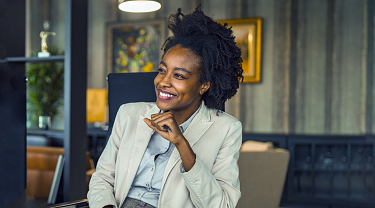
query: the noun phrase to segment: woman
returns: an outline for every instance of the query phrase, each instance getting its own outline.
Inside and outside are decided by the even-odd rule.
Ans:
[[[117,114],[109,141],[98,162],[97,170],[92,176],[88,197],[90,208],[103,207],[139,207],[171,207],[235,207],[240,196],[237,161],[242,140],[242,127],[240,122],[222,111],[226,100],[232,97],[237,91],[242,74],[240,51],[235,44],[231,29],[215,22],[203,14],[199,6],[193,13],[184,16],[179,8],[176,13],[170,15],[167,21],[168,27],[174,35],[166,40],[164,46],[164,54],[159,67],[159,73],[155,78],[154,83],[157,96],[156,103],[134,103],[121,106]]]

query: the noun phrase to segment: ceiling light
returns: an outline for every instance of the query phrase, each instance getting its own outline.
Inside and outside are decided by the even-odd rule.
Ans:
[[[132,0],[128,1],[124,0],[119,0],[119,4],[118,6],[120,10],[127,12],[139,13],[146,12],[150,12],[158,10],[161,8],[161,4],[159,2],[150,0]]]

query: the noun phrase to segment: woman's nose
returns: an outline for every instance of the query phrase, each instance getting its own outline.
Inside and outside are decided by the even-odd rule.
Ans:
[[[168,74],[162,77],[161,78],[160,82],[158,83],[163,87],[171,87],[171,79],[169,75]]]

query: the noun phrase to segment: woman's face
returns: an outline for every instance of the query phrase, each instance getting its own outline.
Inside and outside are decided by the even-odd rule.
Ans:
[[[184,48],[179,45],[176,45],[168,50],[161,61],[159,67],[159,73],[154,80],[155,89],[157,97],[156,103],[159,109],[166,111],[170,110],[174,113],[183,113],[192,114],[199,108],[201,101],[201,97],[205,91],[207,91],[210,85],[209,83],[201,84],[199,80],[200,78],[200,71],[199,67],[200,57],[195,55],[188,49]]]

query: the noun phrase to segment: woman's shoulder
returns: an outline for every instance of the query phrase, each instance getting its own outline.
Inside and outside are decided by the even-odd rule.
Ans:
[[[130,103],[122,104],[123,107],[130,108],[151,108],[155,106],[157,104],[154,102],[132,102]]]
[[[156,103],[154,102],[135,102],[131,103],[127,103],[120,106],[119,111],[126,112],[131,112],[139,114],[141,114],[145,113],[149,110],[155,107],[156,105]]]
[[[227,113],[222,111],[217,111],[219,110],[215,109],[208,108],[210,113],[211,119],[213,121],[217,123],[224,124],[232,124],[241,125],[241,122],[237,119],[231,115]]]

